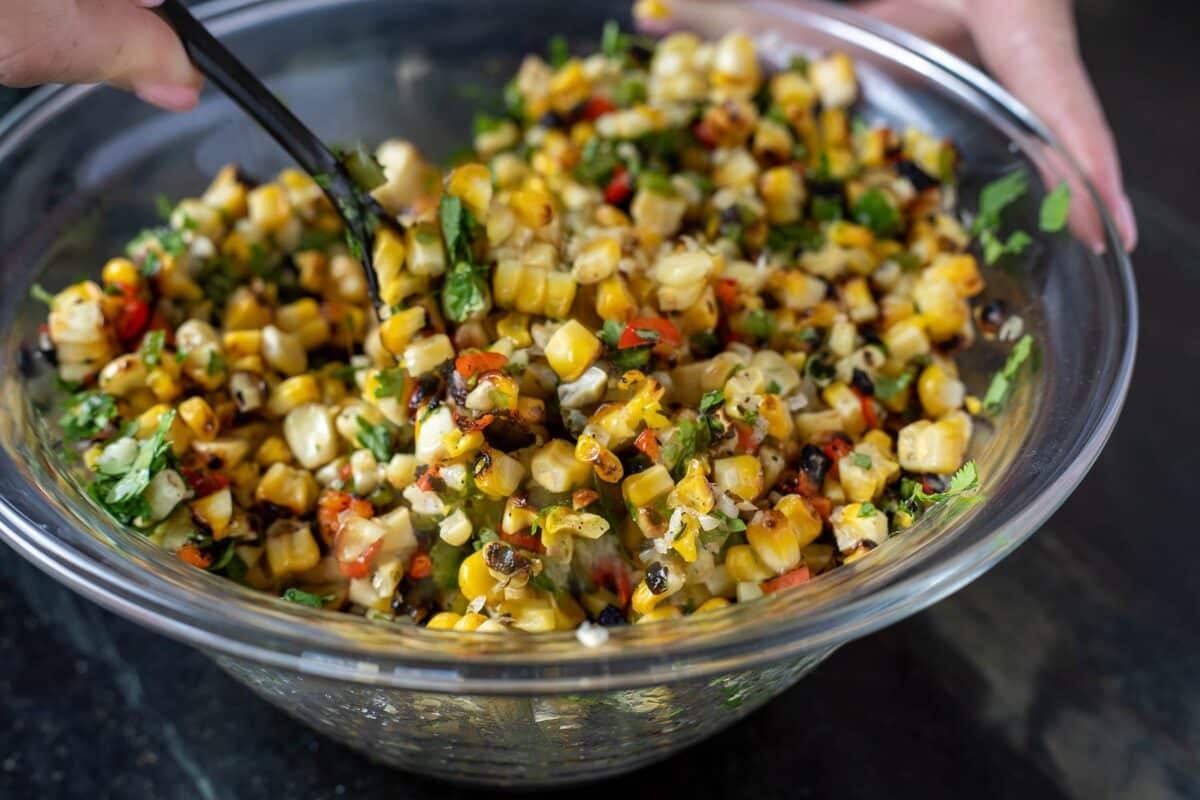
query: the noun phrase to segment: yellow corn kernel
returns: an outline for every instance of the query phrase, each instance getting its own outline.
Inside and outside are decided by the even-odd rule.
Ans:
[[[426,310],[420,306],[414,306],[394,313],[381,324],[380,331],[381,341],[385,349],[397,356],[401,356],[413,339],[426,326]]]
[[[302,515],[312,510],[316,503],[318,487],[314,478],[308,470],[290,467],[282,463],[274,463],[261,478],[255,491],[255,501],[259,503],[268,503],[288,509],[297,515]]]
[[[681,313],[677,319],[677,325],[682,333],[689,334],[713,330],[719,322],[719,309],[714,292],[711,286],[706,286],[698,299],[690,306]]]
[[[675,486],[674,481],[666,467],[660,464],[655,464],[646,470],[626,477],[622,483],[622,493],[626,501],[637,508],[648,506],[655,500],[668,494]]]
[[[953,285],[959,294],[964,297],[974,297],[984,289],[984,282],[974,256],[969,254],[942,255],[935,256],[932,263],[923,274],[932,279],[944,280]]]
[[[386,226],[382,226],[376,235],[372,255],[372,262],[377,275],[383,302],[389,306],[398,303],[404,298],[395,297],[399,279],[404,269],[406,250],[404,242],[397,233]]]
[[[429,619],[426,624],[426,628],[432,630],[453,630],[457,624],[463,619],[462,615],[452,612],[439,612]]]
[[[801,495],[785,495],[776,503],[775,510],[782,514],[787,519],[792,531],[800,547],[804,547],[816,540],[822,532],[823,522],[819,516]]]
[[[506,259],[498,262],[493,272],[492,281],[493,299],[496,305],[502,308],[515,308],[517,299],[521,292],[526,270],[517,259]]]
[[[575,457],[574,447],[569,443],[560,439],[554,439],[547,443],[533,455],[530,465],[533,480],[549,491],[563,494],[588,482],[592,471],[591,466]]]
[[[245,216],[247,207],[246,188],[239,182],[236,165],[226,165],[218,173],[206,191],[203,197],[204,202],[220,210],[228,219],[236,219]]]
[[[157,431],[161,417],[171,411],[170,406],[160,403],[150,407],[139,416],[136,421],[137,425],[136,438],[143,439],[150,437]],[[193,438],[190,431],[177,414],[165,436],[172,446],[172,450],[178,456],[185,453]]]
[[[606,320],[625,321],[637,311],[637,303],[624,278],[619,275],[612,275],[599,283],[596,290],[596,311],[598,316]]]
[[[617,241],[608,235],[595,239],[586,245],[575,258],[572,268],[572,276],[581,284],[589,284],[598,283],[610,277],[616,272],[621,256],[621,248]]]
[[[603,446],[591,435],[584,433],[577,440],[575,451],[575,457],[580,460],[592,464],[595,474],[602,480],[608,483],[615,483],[620,481],[624,473],[622,463],[610,450]]]
[[[468,163],[455,168],[450,174],[447,180],[446,191],[449,196],[460,198],[476,218],[480,220],[484,219],[491,201],[493,191],[491,174],[486,166],[476,163]]]
[[[104,366],[100,372],[98,381],[100,389],[104,392],[119,397],[130,394],[145,387],[147,371],[144,361],[136,354],[128,353],[114,359]]]
[[[759,192],[763,199],[766,208],[768,219],[772,224],[787,224],[797,222],[800,218],[805,197],[803,182],[798,171],[790,166],[781,166],[766,170],[759,179]]]
[[[211,441],[216,438],[220,427],[219,421],[214,411],[207,401],[200,397],[191,397],[181,403],[178,408],[179,416],[197,438],[202,441]]]
[[[917,356],[928,354],[931,348],[930,340],[923,329],[917,324],[910,320],[902,320],[890,326],[886,329],[881,337],[889,355],[889,359],[900,365],[906,364]]]
[[[874,236],[870,229],[864,226],[843,221],[837,221],[829,225],[828,236],[830,241],[840,247],[871,248],[874,243]]]
[[[530,334],[530,320],[528,315],[516,312],[509,312],[500,318],[496,324],[498,336],[510,339],[516,347],[523,348],[532,345],[532,338]]]
[[[409,375],[415,377],[431,372],[444,362],[454,358],[455,354],[454,346],[446,334],[436,334],[412,342],[404,348],[401,360]]]
[[[884,431],[877,429],[870,430],[863,436],[862,443],[874,447],[881,454],[885,456],[891,456],[893,445],[891,437]]]
[[[576,381],[598,358],[602,349],[602,344],[594,334],[573,318],[558,328],[545,346],[545,355],[549,364],[564,382]]]
[[[281,382],[272,389],[267,403],[268,411],[274,416],[283,416],[295,408],[308,403],[322,401],[322,396],[320,384],[316,377],[310,374],[306,374],[289,378]]]
[[[298,524],[288,530],[268,537],[265,545],[267,560],[273,576],[280,577],[312,569],[320,561],[321,555],[309,524]]]
[[[681,506],[689,508],[700,514],[708,514],[715,505],[715,499],[705,473],[703,462],[698,459],[692,459],[688,465],[686,474],[673,489],[668,500],[668,506],[673,508]]]
[[[726,553],[724,564],[731,579],[737,582],[760,582],[774,577],[774,573],[760,561],[751,545],[736,545],[729,548]]]
[[[610,523],[599,515],[581,511],[575,511],[565,506],[553,506],[544,517],[543,526],[545,533],[551,537],[574,536],[590,539],[598,539],[610,530]]]
[[[800,545],[787,517],[777,510],[759,511],[747,526],[746,534],[748,542],[761,563],[779,575],[796,567],[800,561]]]
[[[298,271],[298,283],[303,290],[316,294],[325,294],[328,279],[329,265],[328,257],[323,253],[315,250],[296,253],[292,256]]]
[[[509,497],[515,493],[525,475],[525,468],[520,461],[500,451],[485,445],[481,449],[473,467],[473,477],[476,487],[487,496],[498,499]]]
[[[469,601],[481,596],[485,596],[492,591],[495,585],[495,581],[488,568],[481,550],[473,553],[461,562],[458,573],[458,585],[461,592]]]
[[[477,613],[469,613],[462,616],[453,626],[453,630],[457,632],[470,632],[479,630],[481,626],[491,621],[485,615]]]
[[[824,107],[829,108],[841,108],[849,106],[855,99],[857,92],[857,84],[852,60],[845,53],[835,52],[814,61],[809,65],[809,77],[817,91]]]
[[[574,278],[568,273],[555,271],[546,273],[545,284],[545,295],[542,312],[545,316],[556,319],[564,319],[570,314],[578,286]]]
[[[157,368],[147,372],[145,384],[157,401],[168,402],[178,397],[182,391],[182,387],[178,379],[166,369]]]
[[[852,321],[859,324],[876,320],[879,312],[867,281],[861,277],[855,277],[845,282],[841,288],[841,295],[849,316]]]
[[[697,614],[706,613],[719,610],[727,607],[731,605],[730,601],[722,597],[712,597],[700,604],[693,613]]]
[[[275,313],[275,325],[280,329],[296,336],[307,350],[315,349],[328,342],[331,334],[328,321],[323,317],[319,304],[312,298],[304,298],[289,304],[280,306]]]
[[[291,213],[291,204],[283,188],[276,184],[266,184],[251,191],[247,197],[248,213],[250,219],[262,231],[272,233],[280,230],[287,222]]]
[[[518,190],[513,193],[510,206],[523,225],[535,230],[551,224],[555,218],[555,209],[551,198],[546,192],[538,190]]]
[[[429,223],[421,223],[410,228],[407,235],[408,255],[408,269],[413,275],[425,277],[434,277],[442,275],[447,269],[446,254],[442,237],[435,226]]]
[[[272,322],[271,310],[247,287],[239,287],[229,296],[224,315],[223,324],[226,331],[259,330]]]
[[[949,374],[938,363],[932,363],[922,371],[917,383],[917,393],[925,412],[931,417],[941,417],[962,407],[965,396],[965,387],[961,381]]]
[[[857,394],[847,385],[840,381],[834,381],[822,391],[822,398],[838,415],[842,421],[844,431],[854,437],[858,436],[866,429],[866,424],[862,410],[862,404]]]
[[[268,467],[276,463],[290,464],[293,457],[290,449],[284,439],[279,436],[269,436],[260,444],[255,457],[256,463],[263,467]]]
[[[913,299],[920,312],[920,319],[929,337],[935,341],[944,341],[958,335],[968,322],[970,314],[969,306],[953,284],[944,279],[923,276],[913,287]]]
[[[739,455],[715,460],[713,465],[714,481],[721,490],[729,492],[746,501],[752,501],[762,493],[764,480],[762,466],[758,458],[752,455]]]
[[[681,618],[682,612],[678,606],[672,605],[666,605],[655,608],[639,617],[636,621],[636,624],[645,624],[666,621]]]
[[[758,410],[759,414],[766,423],[768,435],[782,441],[788,440],[794,428],[794,422],[786,404],[778,394],[765,394],[761,399]]]
[[[965,399],[964,406],[968,413],[972,415],[979,415],[982,410],[982,402],[977,396],[969,395]]]
[[[102,271],[102,280],[105,285],[120,285],[136,289],[141,284],[141,275],[136,265],[127,258],[113,258],[106,263]]]
[[[755,46],[749,36],[741,32],[726,34],[713,48],[712,67],[709,77],[713,86],[723,92],[725,96],[732,96],[746,98],[753,96],[759,86],[761,79],[761,73]]]
[[[907,470],[915,472],[929,472],[937,474],[951,474],[962,465],[969,437],[969,425],[963,426],[951,416],[937,422],[919,420],[901,429],[898,437],[897,452],[901,466]]]
[[[222,345],[227,358],[234,359],[250,356],[256,356],[261,353],[262,335],[260,330],[231,330],[225,332],[222,337]]]
[[[483,431],[476,430],[465,432],[455,427],[442,436],[442,445],[447,457],[451,459],[477,452],[484,443]]]

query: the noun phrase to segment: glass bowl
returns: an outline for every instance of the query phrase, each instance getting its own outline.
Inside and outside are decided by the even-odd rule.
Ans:
[[[860,561],[784,593],[698,618],[613,629],[607,644],[587,649],[568,633],[535,636],[445,633],[296,607],[192,568],[137,535],[116,526],[87,499],[40,412],[53,412],[53,382],[34,345],[46,309],[28,297],[34,281],[54,289],[90,275],[154,216],[154,197],[194,195],[223,163],[238,161],[250,175],[267,176],[288,163],[281,151],[225,100],[209,91],[195,113],[168,116],[106,87],[41,89],[0,126],[0,331],[0,536],[19,553],[78,592],[148,627],[196,646],[265,698],[321,731],[390,765],[460,781],[512,786],[547,785],[601,777],[651,762],[727,726],[790,685],[840,645],[922,609],[973,580],[1036,530],[1080,482],[1113,428],[1129,383],[1135,346],[1136,306],[1132,272],[1111,225],[1090,189],[1074,199],[1101,218],[1109,246],[1102,256],[1065,234],[1039,239],[1013,270],[988,269],[989,296],[1005,297],[1039,342],[1035,366],[995,424],[979,424],[971,448],[988,502],[942,509]],[[474,108],[494,101],[524,52],[541,50],[552,33],[565,33],[575,48],[595,48],[605,18],[627,19],[626,3],[338,0],[226,0],[202,8],[212,27],[308,122],[331,143],[376,142],[390,135],[406,136],[440,159],[464,144]],[[754,2],[737,7],[748,29],[770,32],[778,51],[843,49],[861,70],[862,117],[916,125],[954,138],[964,157],[961,194],[969,208],[982,182],[1022,165],[1036,177],[1014,223],[1034,231],[1038,201],[1048,187],[1080,174],[1034,118],[985,76],[928,43],[836,7]],[[1009,346],[981,343],[964,358],[964,380],[979,394]]]

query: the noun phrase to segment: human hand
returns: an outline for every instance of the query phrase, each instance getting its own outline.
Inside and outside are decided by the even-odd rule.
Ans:
[[[1137,242],[1137,224],[1124,188],[1115,142],[1080,57],[1070,0],[866,0],[854,4],[858,9],[934,41],[969,60],[980,59],[999,81],[1041,118],[1078,163],[1114,219],[1125,249],[1132,250]],[[657,0],[649,5],[665,6],[671,13],[668,19],[638,18],[650,31],[660,31],[681,26],[716,35],[735,27],[747,27],[747,16],[755,13],[753,1],[732,9],[725,3],[727,13],[714,13],[714,6],[704,0]],[[1072,206],[1071,226],[1087,243],[1102,248],[1105,236],[1098,217],[1087,214],[1084,202]],[[1072,186],[1073,196],[1081,197],[1082,186]]]
[[[161,4],[162,0],[0,0],[0,84],[21,88],[44,83],[106,83],[132,91],[147,102],[169,110],[185,110],[197,105],[202,78],[189,60],[176,34],[148,8]]]

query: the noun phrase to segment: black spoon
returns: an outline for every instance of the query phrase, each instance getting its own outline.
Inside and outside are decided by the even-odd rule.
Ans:
[[[193,16],[180,0],[165,0],[155,10],[172,28],[181,40],[190,58],[199,70],[261,126],[317,181],[344,220],[350,241],[361,245],[361,256],[371,297],[377,309],[381,306],[378,278],[372,263],[375,233],[381,224],[396,228],[396,222],[352,177],[346,165],[251,72]]]

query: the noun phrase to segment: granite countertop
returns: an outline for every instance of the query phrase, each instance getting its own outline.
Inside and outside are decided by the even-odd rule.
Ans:
[[[1193,51],[1200,15],[1184,2],[1156,2],[1157,11],[1109,0],[1083,6],[1084,49],[1117,133],[1142,230],[1136,258],[1143,322],[1135,383],[1115,435],[1083,485],[1043,529],[1008,559],[964,590],[914,618],[844,647],[791,690],[731,729],[657,766],[570,792],[572,796],[674,796],[680,789],[692,797],[1200,797],[1200,691],[1190,683],[1200,660],[1200,561],[1190,554],[1195,515],[1187,507],[1200,409],[1195,398],[1200,332],[1193,307],[1200,295],[1200,213],[1192,162],[1200,110],[1194,103]],[[228,679],[207,657],[122,620],[62,588],[0,547],[0,798],[188,799],[484,797],[387,769],[315,734]]]

